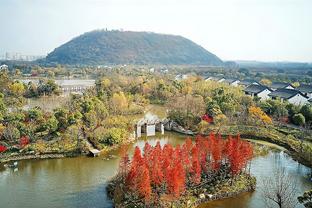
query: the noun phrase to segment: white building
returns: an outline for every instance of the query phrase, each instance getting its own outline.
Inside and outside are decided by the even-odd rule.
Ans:
[[[254,97],[259,97],[261,101],[262,100],[266,100],[270,98],[269,95],[272,91],[271,89],[266,86],[256,84],[252,84],[250,85],[244,89],[245,94]]]
[[[278,89],[270,93],[269,96],[273,99],[281,99],[281,101],[287,101],[292,104],[297,105],[303,105],[307,103],[308,103],[308,97],[307,97],[299,91],[297,90],[292,89],[288,89],[284,88],[285,89]]]

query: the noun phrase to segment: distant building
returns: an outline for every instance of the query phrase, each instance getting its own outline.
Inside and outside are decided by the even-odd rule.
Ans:
[[[279,82],[273,82],[270,87],[273,91],[277,90],[278,89],[294,89],[294,86],[293,85],[289,83]]]
[[[181,75],[183,74],[179,74],[175,76],[175,80],[180,81],[188,78],[190,76],[186,74]]]
[[[259,97],[261,101],[262,100],[266,100],[270,98],[269,95],[272,91],[271,89],[266,86],[256,84],[252,84],[250,85],[244,89],[245,94],[254,97]]]
[[[285,89],[278,89],[270,93],[269,95],[273,100],[276,99],[281,99],[281,101],[285,101],[285,100],[292,104],[297,105],[303,105],[307,103],[308,101],[308,97],[307,97],[300,92],[300,91],[292,89],[288,89],[284,88]]]
[[[302,93],[306,96],[310,98],[312,98],[312,85],[305,84],[301,84],[298,88],[295,89],[299,91]]]
[[[24,61],[32,61],[42,58],[46,57],[41,55],[40,56],[36,55],[24,55],[20,53],[15,53],[17,52],[12,53],[6,52],[4,58],[6,60]]]
[[[4,64],[0,66],[0,70],[7,70],[8,68],[8,66]]]
[[[228,84],[232,86],[238,86],[238,85],[240,81],[241,80],[236,79],[232,79],[228,78],[229,79],[225,79],[223,82]]]

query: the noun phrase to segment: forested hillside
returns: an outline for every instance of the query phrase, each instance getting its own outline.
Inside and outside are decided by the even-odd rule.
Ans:
[[[187,39],[180,36],[168,35],[145,32],[115,31],[98,30],[96,31],[89,32],[73,39],[57,48],[47,56],[44,62],[49,63],[63,64],[82,65],[120,64],[191,64],[220,66],[224,63],[215,55],[209,52],[202,47]]]

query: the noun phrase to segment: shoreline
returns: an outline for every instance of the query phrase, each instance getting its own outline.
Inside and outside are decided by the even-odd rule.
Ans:
[[[73,155],[75,154],[63,153],[47,153],[45,154],[28,154],[16,155],[0,158],[0,164],[5,163],[7,163],[13,161],[29,160],[36,159],[51,159],[64,158],[75,157],[81,154]]]
[[[23,154],[19,155],[19,154],[11,156],[3,157],[0,154],[0,164],[15,161],[34,159],[54,159],[61,158],[74,157],[88,155],[88,153],[87,153],[63,152],[65,153],[55,153],[33,154]],[[301,157],[299,153],[297,152],[286,143],[280,142],[278,142],[270,138],[266,137],[256,136],[258,135],[241,134],[241,138],[244,139],[251,139],[260,141],[264,141],[269,143],[277,145],[286,149],[286,151],[285,151],[288,155],[292,157],[292,159],[303,165],[307,167],[312,168],[312,164],[308,161]],[[100,150],[100,154],[105,154],[122,146],[122,145],[126,145],[132,143],[138,139],[132,138],[131,139],[121,144],[116,145],[106,148],[104,148]],[[189,136],[195,136],[189,134],[189,131],[185,132],[181,131],[177,131],[174,129],[170,129],[172,130],[165,130],[169,132],[174,132],[182,135]],[[227,136],[227,134],[222,134],[222,136]]]
[[[15,155],[10,155],[4,156],[6,155],[0,155],[0,164],[2,164],[14,161],[29,160],[53,159],[64,158],[68,158],[82,156],[88,156],[90,153],[83,152],[79,153],[72,151],[74,152],[68,152],[52,153],[32,154],[20,154],[12,153]],[[100,150],[100,155],[105,154],[113,150],[117,149],[123,145],[126,145],[134,142],[137,139],[131,138],[129,138],[129,140],[123,143],[116,145],[111,146]]]

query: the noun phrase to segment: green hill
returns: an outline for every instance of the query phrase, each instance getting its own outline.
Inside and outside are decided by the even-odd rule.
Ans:
[[[185,38],[180,36],[168,35],[147,32],[113,31],[97,30],[83,34],[62,45],[47,55],[46,59],[42,61],[46,63],[55,64],[84,65],[120,64],[172,64],[181,65],[185,64],[196,65],[210,65],[219,66],[224,64],[218,57],[204,49],[204,48]]]

